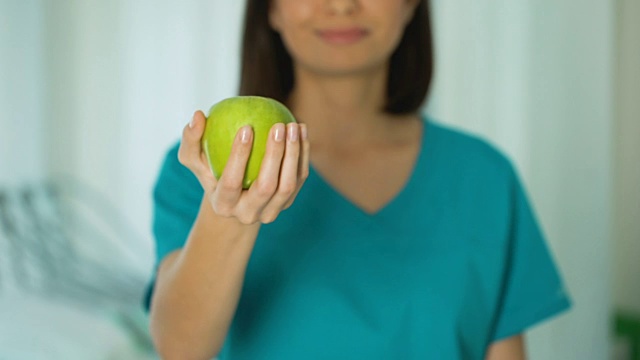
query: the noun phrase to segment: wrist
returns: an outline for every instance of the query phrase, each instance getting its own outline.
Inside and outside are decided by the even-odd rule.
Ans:
[[[224,229],[228,233],[228,237],[240,239],[250,238],[255,238],[262,224],[258,221],[250,224],[245,224],[236,217],[232,216],[224,216],[216,212],[213,207],[206,194],[201,204],[199,216],[212,225],[213,229],[221,230]]]

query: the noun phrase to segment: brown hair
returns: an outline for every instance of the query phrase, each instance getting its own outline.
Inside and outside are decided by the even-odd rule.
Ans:
[[[270,27],[268,16],[270,1],[264,0],[248,0],[244,23],[244,34],[242,44],[242,57],[240,87],[239,95],[254,95],[270,97],[285,103],[294,85],[294,79],[292,59],[285,47],[279,34]],[[414,17],[406,27],[403,37],[391,58],[387,86],[387,99],[384,110],[392,114],[403,114],[416,112],[425,100],[430,86],[433,70],[433,49],[428,0],[420,0],[415,10]]]

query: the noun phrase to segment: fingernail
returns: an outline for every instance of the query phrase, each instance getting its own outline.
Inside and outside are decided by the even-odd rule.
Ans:
[[[199,111],[196,111],[193,115],[191,121],[189,123],[189,127],[192,128],[195,126],[195,120],[197,116]]]
[[[251,129],[250,126],[245,126],[242,128],[241,137],[241,142],[247,144],[249,141],[251,133]]]
[[[307,128],[306,124],[302,124],[300,125],[301,131],[301,135],[303,140],[307,140],[308,139],[308,135]]]
[[[299,132],[297,124],[289,124],[288,127],[287,131],[288,139],[291,142],[299,141],[298,140],[299,137],[298,130]]]
[[[284,136],[284,124],[280,123],[275,125],[274,133],[274,137],[275,141],[280,142],[283,140]]]

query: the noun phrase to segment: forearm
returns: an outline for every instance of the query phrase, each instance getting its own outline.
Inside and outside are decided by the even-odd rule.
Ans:
[[[157,350],[163,358],[198,359],[207,359],[216,356],[222,346],[235,312],[241,292],[245,271],[260,225],[244,225],[232,218],[223,218],[215,214],[208,203],[204,202],[184,249],[168,257],[159,270],[151,311],[151,331]]]
[[[522,334],[518,334],[509,338],[501,340],[490,345],[486,355],[485,360],[525,360],[526,356],[524,340],[524,336]]]

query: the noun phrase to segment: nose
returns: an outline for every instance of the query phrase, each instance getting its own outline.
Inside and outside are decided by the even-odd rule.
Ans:
[[[356,0],[326,0],[328,12],[334,15],[338,15],[340,16],[353,14],[357,9],[358,5]]]

